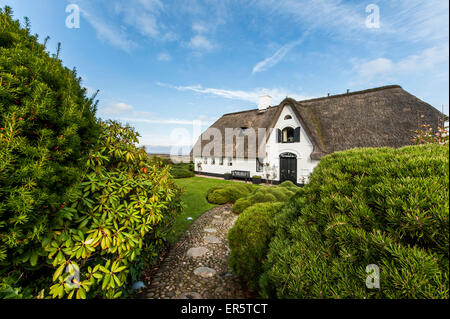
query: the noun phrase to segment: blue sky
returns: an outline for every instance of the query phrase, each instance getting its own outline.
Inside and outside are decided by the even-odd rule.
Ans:
[[[449,110],[449,1],[421,0],[351,1],[325,0],[308,1],[292,0],[223,0],[219,1],[205,0],[90,0],[65,1],[61,0],[0,0],[0,6],[11,5],[18,19],[28,16],[31,20],[32,32],[40,35],[41,42],[47,35],[51,38],[47,46],[49,52],[55,52],[58,41],[62,43],[61,59],[70,68],[75,66],[89,92],[100,89],[98,117],[116,119],[134,126],[141,135],[140,141],[151,152],[166,151],[175,143],[189,146],[199,133],[198,120],[206,127],[225,113],[255,108],[258,96],[264,93],[271,94],[274,106],[287,96],[300,99],[336,94],[390,84],[399,84],[406,90],[448,114]],[[70,4],[77,4],[80,9],[80,28],[67,29],[65,21],[68,15],[65,8]],[[379,8],[380,28],[367,28],[366,19],[373,12],[366,12],[367,6],[372,4]]]

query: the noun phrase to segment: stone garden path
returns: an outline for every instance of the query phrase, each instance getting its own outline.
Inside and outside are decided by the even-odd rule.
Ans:
[[[171,298],[186,299],[218,299],[251,298],[237,277],[233,275],[228,266],[229,249],[226,235],[238,217],[231,212],[231,205],[225,205],[213,208],[196,219],[177,244],[168,253],[156,273],[151,279],[147,289],[143,292],[142,297],[167,299]]]

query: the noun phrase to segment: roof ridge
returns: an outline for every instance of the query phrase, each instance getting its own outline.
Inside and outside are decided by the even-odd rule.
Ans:
[[[290,99],[299,103],[305,102],[316,101],[325,99],[336,98],[361,94],[379,91],[396,88],[403,88],[399,85],[387,85],[385,86],[384,86],[368,89],[346,93],[327,96],[320,97],[304,100],[296,100],[292,98],[288,97],[286,97],[286,99]],[[222,117],[228,115],[233,115],[242,113],[258,111],[257,107],[256,109],[245,110],[241,111],[226,113],[222,115]],[[278,107],[282,102],[278,105],[274,106],[270,106],[269,109],[272,109]]]
[[[383,86],[374,88],[357,91],[353,91],[353,92],[339,94],[321,97],[304,100],[296,100],[298,103],[314,101],[326,99],[342,97],[368,93],[373,92],[385,90],[389,89],[398,88],[402,89],[403,88],[399,85],[386,85],[388,86]]]
[[[223,114],[223,116],[227,115],[231,115],[243,113],[250,112],[258,111],[257,107],[256,109],[252,109],[248,110],[240,111],[228,113]],[[269,106],[268,110],[269,109],[272,109],[277,107],[280,105],[275,105],[277,106]],[[262,115],[265,112],[261,112]]]

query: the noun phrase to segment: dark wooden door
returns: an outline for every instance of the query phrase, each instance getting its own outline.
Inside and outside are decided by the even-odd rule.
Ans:
[[[288,156],[281,156],[280,159],[280,182],[282,182],[288,180],[292,181],[293,183],[297,183],[297,161],[296,157],[292,156],[286,157]]]

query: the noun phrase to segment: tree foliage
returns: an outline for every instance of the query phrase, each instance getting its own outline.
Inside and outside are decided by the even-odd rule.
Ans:
[[[46,274],[49,270],[42,266],[42,260],[46,254],[41,244],[47,233],[58,222],[61,208],[67,205],[68,200],[67,191],[78,182],[90,149],[97,139],[100,131],[95,115],[96,102],[85,96],[85,89],[80,86],[81,80],[74,71],[64,67],[58,57],[50,57],[42,44],[37,43],[37,36],[29,35],[29,24],[24,28],[11,18],[11,9],[6,7],[0,11],[0,184],[0,276],[5,278],[4,282],[13,283],[19,286],[22,281],[35,282],[37,273]]]
[[[158,161],[150,161],[144,149],[137,149],[138,135],[131,127],[124,127],[115,122],[101,123],[95,117],[96,107],[95,96],[88,98],[75,71],[67,69],[58,58],[60,49],[51,57],[45,50],[45,45],[38,43],[37,36],[29,35],[29,22],[23,27],[11,18],[12,12],[8,6],[0,11],[0,248],[0,297],[7,298],[76,298],[97,297],[116,298],[126,294],[130,281],[137,279],[141,271],[158,256],[175,216],[180,210],[180,191],[173,183],[169,168]]]
[[[53,276],[54,285],[50,289],[51,297],[74,297],[83,298],[87,295],[94,297],[104,296],[108,298],[118,298],[124,291],[130,271],[137,259],[157,256],[164,243],[165,233],[170,227],[173,218],[181,208],[179,201],[179,191],[174,184],[169,171],[170,167],[150,162],[144,149],[137,149],[134,145],[138,140],[131,127],[121,127],[118,123],[112,122],[106,124],[102,123],[103,131],[98,144],[88,158],[86,171],[80,187],[75,188],[71,194],[71,205],[61,211],[62,221],[43,245],[56,270]],[[74,290],[67,282],[67,277],[72,277],[70,272],[65,272],[68,265],[74,265],[80,272],[80,279]]]

